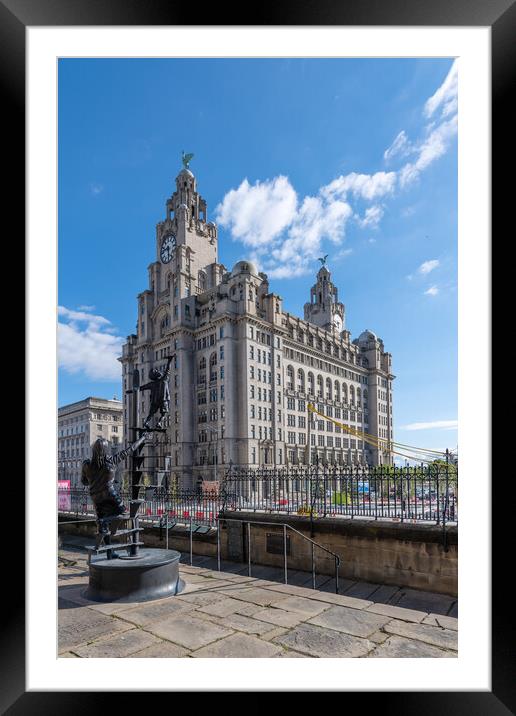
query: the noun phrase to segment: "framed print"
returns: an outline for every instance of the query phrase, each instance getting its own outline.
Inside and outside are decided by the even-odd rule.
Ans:
[[[510,204],[507,183],[501,180],[501,160],[512,137],[506,105],[514,84],[516,11],[513,2],[359,3],[258,9],[252,21],[207,7],[201,24],[191,24],[192,13],[167,3],[4,0],[0,4],[3,96],[12,175],[6,205],[26,217],[27,291],[26,556],[26,580],[9,565],[8,583],[14,606],[2,639],[2,710],[10,714],[87,712],[99,704],[103,691],[335,691],[368,696],[400,713],[444,711],[503,714],[516,708],[509,658],[509,608],[502,599],[505,552],[504,524],[491,487],[490,305],[491,213],[499,222]],[[171,429],[194,404],[199,415],[199,451],[190,473],[196,508],[217,485],[219,464],[278,465],[312,464],[339,465],[336,449],[356,450],[349,462],[388,467],[379,454],[385,449],[408,477],[417,461],[432,464],[451,455],[445,442],[459,426],[461,472],[461,526],[446,532],[443,508],[451,523],[457,514],[420,480],[399,493],[361,478],[355,490],[324,486],[316,515],[329,503],[344,514],[353,495],[368,505],[404,500],[394,522],[437,518],[447,550],[460,544],[458,579],[461,608],[458,656],[431,660],[436,645],[401,662],[385,649],[381,659],[273,660],[289,642],[288,625],[266,640],[242,627],[254,607],[234,618],[236,633],[264,650],[251,668],[237,655],[186,648],[168,658],[108,658],[126,654],[58,652],[55,583],[58,534],[54,522],[59,481],[59,512],[71,512],[72,491],[85,485],[82,444],[73,444],[73,469],[61,473],[60,407],[112,385],[120,381],[120,420],[128,427],[130,407],[137,405],[146,429]],[[286,284],[293,276],[304,276],[309,295],[293,331],[310,353],[306,323],[347,340],[355,369],[310,390],[292,349],[268,359],[273,370],[286,357],[284,392],[264,410],[259,383],[267,368],[253,364],[243,371],[259,382],[242,405],[253,415],[252,433],[226,449],[224,428],[213,443],[210,424],[231,407],[228,369],[230,349],[218,348],[225,331],[218,323],[211,353],[197,333],[191,351],[206,349],[206,360],[195,360],[195,376],[219,383],[206,394],[206,409],[196,391],[177,404],[185,380],[170,375],[178,359],[152,343],[152,369],[128,360],[132,338],[122,338],[104,297],[121,311],[135,297],[136,338],[152,330],[164,336],[176,321],[212,321],[220,296],[201,306],[195,297],[227,284],[223,301],[246,301],[259,319],[275,312],[289,325],[299,298]],[[368,297],[373,306],[399,305],[385,321],[393,335],[402,336],[404,316],[415,310],[428,327],[407,340],[407,355],[427,354],[420,370],[430,371],[432,361],[442,361],[441,412],[430,412],[431,396],[412,387],[405,400],[430,408],[398,419],[404,442],[392,442],[388,384],[374,383],[380,412],[363,426],[355,416],[369,399],[360,380],[361,370],[390,356],[373,330],[346,325],[348,299],[339,297],[330,271],[353,253],[365,257],[360,271],[349,270],[347,292]],[[396,204],[397,217],[411,227],[398,245],[390,205],[451,151],[456,153],[425,194]],[[174,186],[148,253],[129,226],[149,234],[149,208],[164,177]],[[289,414],[305,387],[326,430],[300,438],[303,423]],[[341,438],[341,389],[353,380],[349,436]],[[387,97],[359,128],[347,119],[375,94]],[[211,207],[197,188],[195,161],[206,161]],[[383,220],[393,226],[381,258],[373,258]],[[187,474],[185,454],[171,452],[167,470]],[[171,300],[168,311],[144,303],[166,289]],[[104,440],[99,409],[88,407],[96,440]],[[282,542],[264,531],[268,553],[282,555]],[[202,614],[210,628],[224,630],[224,614]],[[267,422],[282,413],[282,448]],[[428,429],[442,430],[420,448],[410,448]],[[20,527],[4,538],[21,555]],[[447,412],[449,394],[458,390],[458,416]],[[270,503],[257,509],[281,512],[283,494]],[[439,244],[439,231],[458,237],[458,243]],[[328,625],[313,613],[307,629]],[[447,329],[454,311],[458,313],[458,333]],[[125,396],[141,389],[141,407]],[[294,656],[330,656],[304,649]],[[115,422],[108,439],[120,445]],[[259,277],[261,284],[247,285],[244,275]],[[244,548],[251,561],[250,537],[242,537]],[[218,264],[217,245],[229,267]],[[19,480],[12,495],[20,505]],[[417,240],[427,253],[413,253]],[[344,245],[345,231],[357,239]],[[359,575],[356,584],[376,581]],[[184,239],[195,227],[196,241]]]

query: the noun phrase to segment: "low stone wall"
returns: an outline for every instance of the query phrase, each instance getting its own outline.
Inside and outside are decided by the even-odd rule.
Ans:
[[[67,520],[66,516],[60,515],[59,520],[59,528],[60,542],[66,541],[65,535],[72,535],[90,537],[92,546],[95,542],[96,526],[95,521],[83,523],[73,523],[75,518],[71,517]],[[193,535],[193,554],[212,557],[217,557],[217,551],[216,532],[206,535]],[[145,546],[163,548],[166,546],[165,529],[161,530],[156,526],[150,526],[143,523],[144,530],[142,534]],[[168,547],[186,554],[190,553],[190,539],[188,530],[179,532],[177,529],[169,532]],[[117,542],[116,538],[113,543]]]
[[[443,544],[443,528],[435,525],[367,521],[358,519],[319,518],[313,521],[313,540],[340,556],[339,576],[353,580],[415,588],[457,596],[458,541],[456,527],[446,527],[446,548]],[[310,518],[290,515],[227,512],[221,515],[221,558],[246,563],[248,559],[247,522],[251,523],[251,559],[253,564],[283,567],[283,523],[287,523],[307,537],[311,536]],[[288,545],[288,569],[311,571],[312,548],[310,543],[301,536],[287,529]],[[73,523],[73,516],[67,525],[65,516],[60,516],[59,534],[91,536],[93,545],[96,528],[95,522]],[[213,557],[217,555],[216,532],[210,534],[193,536],[193,554]],[[176,530],[169,532],[169,547],[189,555],[190,549],[189,532]],[[334,560],[320,549],[314,548],[315,569],[318,574],[334,575]],[[165,530],[144,525],[143,541],[147,546],[165,547]],[[267,522],[271,524],[261,526],[258,522]]]
[[[457,579],[458,551],[457,528],[452,526],[446,528],[446,548],[443,544],[443,528],[435,525],[379,522],[356,519],[320,518],[313,521],[313,540],[340,556],[339,575],[348,579],[415,588],[457,596]],[[251,523],[251,558],[253,563],[283,567],[283,529],[278,523],[286,522],[307,537],[311,534],[310,519],[306,517],[238,512],[221,515],[232,520],[238,518]],[[229,558],[246,562],[248,558],[247,538],[248,528],[243,522],[228,521],[222,532],[228,538],[220,540],[227,548]],[[311,571],[312,545],[300,536],[287,529],[289,540],[288,567]],[[334,575],[334,559],[316,547],[314,553],[316,572]],[[273,523],[269,525],[255,524],[261,521]]]

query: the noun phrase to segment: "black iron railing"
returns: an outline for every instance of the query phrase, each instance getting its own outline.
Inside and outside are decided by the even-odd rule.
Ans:
[[[428,465],[414,468],[348,466],[329,468],[318,467],[287,469],[273,469],[233,468],[228,470],[217,491],[204,492],[200,489],[194,490],[171,488],[142,488],[143,504],[140,511],[142,520],[157,523],[166,517],[171,522],[216,526],[220,511],[246,511],[309,516],[312,520],[322,517],[367,518],[377,520],[386,519],[399,521],[428,522],[445,525],[458,522],[458,483],[456,467],[444,465]],[[73,488],[58,491],[58,508],[60,513],[80,517],[94,514],[93,504],[86,488]],[[130,492],[121,492],[122,500],[129,505]]]
[[[226,509],[259,511],[306,515],[314,517],[359,517],[441,523],[458,522],[458,480],[455,466],[437,465],[426,465],[415,468],[381,467],[375,468],[354,466],[323,468],[319,467],[277,470],[265,469],[234,469],[228,473],[223,483],[222,496],[226,503]]]

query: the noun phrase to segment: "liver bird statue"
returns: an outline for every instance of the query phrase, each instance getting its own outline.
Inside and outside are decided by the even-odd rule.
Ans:
[[[321,266],[324,266],[326,263],[328,256],[328,254],[327,253],[324,257],[320,257],[317,259],[321,262]]]
[[[184,149],[182,152],[182,161],[184,168],[189,169],[189,164],[192,159],[193,159],[194,155],[195,154],[191,153],[185,154]]]

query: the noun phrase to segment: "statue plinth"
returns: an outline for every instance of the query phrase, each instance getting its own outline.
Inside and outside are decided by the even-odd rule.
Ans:
[[[91,557],[89,568],[89,585],[84,594],[87,599],[100,602],[138,602],[164,598],[177,595],[184,587],[184,583],[179,576],[180,553],[174,550],[148,548],[144,548],[139,551],[138,559],[133,561],[119,558],[109,560],[99,555]]]

